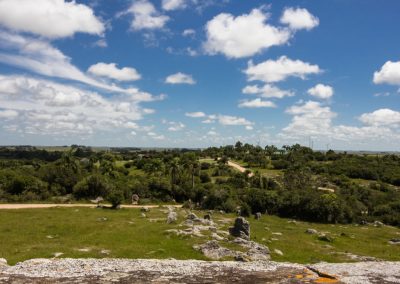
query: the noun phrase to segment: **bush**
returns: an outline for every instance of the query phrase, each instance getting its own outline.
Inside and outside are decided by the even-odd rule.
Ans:
[[[118,190],[114,190],[108,195],[106,200],[110,202],[112,204],[112,208],[115,209],[117,209],[121,204],[124,200],[124,196],[122,191]]]

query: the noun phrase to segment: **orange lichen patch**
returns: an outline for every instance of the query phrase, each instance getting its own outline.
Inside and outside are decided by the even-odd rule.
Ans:
[[[336,279],[328,278],[324,277],[321,277],[317,278],[315,281],[314,279],[314,283],[336,283],[340,282]]]
[[[296,275],[297,280],[298,279],[300,279],[304,278],[304,276],[299,274],[300,275]]]

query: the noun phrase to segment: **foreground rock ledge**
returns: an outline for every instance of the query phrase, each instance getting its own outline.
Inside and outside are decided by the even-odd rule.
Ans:
[[[131,283],[272,283],[400,283],[400,262],[367,262],[340,264],[318,264],[310,266],[286,263],[280,263],[269,261],[247,262],[214,262],[190,260],[185,261],[173,260],[139,260],[117,259],[32,259],[13,266],[0,265],[0,283]]]

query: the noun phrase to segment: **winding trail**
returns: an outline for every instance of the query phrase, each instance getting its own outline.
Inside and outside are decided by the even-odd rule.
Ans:
[[[242,173],[243,173],[247,170],[249,169],[245,168],[238,164],[234,162],[230,161],[228,161],[227,165],[236,169]],[[250,177],[254,176],[254,173],[252,172],[250,172],[248,176]]]

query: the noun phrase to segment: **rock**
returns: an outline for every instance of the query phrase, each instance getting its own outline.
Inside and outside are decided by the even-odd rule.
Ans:
[[[96,220],[100,221],[105,221],[109,220],[105,217],[101,217]]]
[[[201,221],[200,217],[199,219],[197,215],[193,213],[189,213],[186,218],[188,220],[190,220],[194,222],[201,222]]]
[[[211,214],[206,214],[204,217],[205,220],[210,220],[211,222],[212,219]]]
[[[55,252],[57,253],[53,253],[53,257],[56,258],[57,258],[63,255],[65,253],[59,252]]]
[[[110,254],[111,251],[109,250],[104,249],[100,251],[100,253],[106,255]]]
[[[145,212],[146,213],[150,211],[150,209],[146,207],[142,207],[140,210],[141,212]]]
[[[171,210],[168,214],[167,219],[167,224],[175,223],[176,222],[178,217],[176,212],[172,211]]]
[[[219,213],[223,215],[224,213],[225,215],[225,211],[224,210],[220,210]]]
[[[239,237],[243,239],[248,240],[250,239],[250,226],[249,222],[242,217],[238,217],[235,221],[234,226],[229,228],[229,234],[235,237]]]
[[[280,236],[284,235],[280,232],[273,232],[272,235]]]
[[[318,231],[314,229],[307,229],[305,232],[308,234],[313,234],[311,235],[318,234]]]
[[[278,255],[283,256],[283,252],[281,250],[275,249],[274,248],[274,253]]]
[[[7,260],[4,258],[0,258],[0,266],[6,266],[7,264]]]
[[[255,219],[257,220],[261,219],[262,214],[259,212],[258,211],[255,215]]]
[[[211,236],[212,238],[218,241],[223,241],[224,239],[224,238],[215,233],[212,233]]]
[[[137,205],[138,204],[140,199],[138,195],[137,194],[133,194],[131,198],[132,202],[133,205]]]
[[[383,223],[379,221],[375,221],[373,224],[374,227],[381,227],[385,225]]]
[[[251,260],[247,258],[244,254],[238,254],[234,256],[234,260],[236,261],[243,262],[250,262]]]
[[[217,232],[217,228],[213,226],[210,226],[209,229],[210,231],[216,233]]]
[[[400,245],[400,239],[398,238],[394,238],[390,240],[389,243],[389,244],[396,245]]]
[[[253,261],[265,260],[269,260],[270,258],[270,253],[269,248],[261,244],[251,241],[240,238],[237,238],[233,240],[233,243],[235,243],[241,246],[250,249],[244,254],[248,257],[247,258]]]
[[[91,203],[98,204],[98,205],[105,200],[101,197],[97,197],[96,199],[92,200],[90,200]]]
[[[148,216],[146,214],[142,212],[141,215],[141,217],[146,218]]]
[[[325,234],[320,234],[318,237],[319,240],[327,242],[333,242],[333,238]]]
[[[231,251],[231,250],[224,247],[221,247],[217,241],[213,240],[201,245],[197,245],[193,246],[193,248],[202,252],[205,256],[214,260],[218,260],[222,258],[231,256],[232,257],[236,255],[235,252]]]

